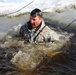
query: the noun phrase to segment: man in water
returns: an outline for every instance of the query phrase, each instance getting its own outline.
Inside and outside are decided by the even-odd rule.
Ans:
[[[25,25],[21,26],[20,30],[20,34],[23,38],[24,37],[25,40],[29,42],[43,43],[50,42],[54,39],[56,40],[57,38],[55,36],[55,32],[53,31],[46,25],[45,24],[44,22],[42,13],[40,9],[36,9],[32,10],[32,12],[30,14],[30,19]]]

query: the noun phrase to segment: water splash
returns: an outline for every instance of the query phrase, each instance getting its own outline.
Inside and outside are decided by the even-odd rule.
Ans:
[[[0,46],[1,48],[5,48],[14,47],[18,48],[18,51],[14,54],[13,52],[13,56],[10,62],[14,65],[19,69],[26,70],[32,70],[36,69],[37,66],[41,64],[40,63],[44,60],[42,59],[47,56],[50,57],[52,57],[57,54],[62,52],[66,50],[61,50],[61,48],[65,47],[63,46],[68,47],[66,46],[70,45],[70,39],[73,35],[74,34],[70,34],[66,32],[60,32],[60,36],[59,33],[56,33],[56,37],[59,37],[58,42],[56,39],[54,42],[48,43],[44,44],[46,43],[41,44],[29,43],[25,43],[24,45],[24,41],[19,38],[21,37],[17,36],[14,35],[17,35],[13,33],[16,33],[18,31],[19,27],[15,27],[17,26],[13,27],[13,30],[10,31],[10,32],[8,32],[6,36],[5,35],[3,39],[1,39],[5,42],[3,43],[1,43]],[[12,31],[12,35],[11,33],[11,31]],[[21,26],[20,24],[19,26]]]

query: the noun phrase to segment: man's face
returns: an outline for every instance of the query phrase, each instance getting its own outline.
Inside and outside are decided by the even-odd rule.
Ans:
[[[35,17],[30,16],[30,21],[33,29],[34,28],[35,28],[39,26],[42,20],[43,19],[39,16],[35,16]]]

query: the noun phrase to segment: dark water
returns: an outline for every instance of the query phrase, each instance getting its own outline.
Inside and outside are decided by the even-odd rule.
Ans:
[[[38,65],[36,69],[32,71],[28,70],[29,71],[24,71],[17,68],[13,65],[12,64],[10,61],[13,56],[13,53],[18,52],[19,48],[18,46],[12,46],[8,47],[0,48],[0,75],[76,75],[76,31],[74,30],[67,30],[70,34],[71,32],[75,34],[70,40],[71,44],[66,47],[65,46],[60,49],[65,51],[62,52],[54,55],[55,56],[49,57],[48,56],[44,57],[44,58],[40,65]],[[4,27],[4,31],[2,32],[6,32],[9,28],[13,27],[13,26],[14,25],[11,20],[12,26],[8,21],[7,25],[11,25],[6,29],[5,28],[4,26],[3,29]],[[19,21],[18,23],[17,20],[15,24],[18,24],[20,22],[21,24],[22,21],[24,22],[26,21],[24,20],[25,21],[22,20],[21,22],[21,19],[18,19]],[[1,40],[0,42],[3,43],[4,43],[4,40]],[[3,22],[2,24],[4,24],[3,26],[6,24]],[[7,22],[6,19],[5,21]]]
[[[40,75],[76,75],[76,36],[74,37],[73,37],[71,41],[72,43],[70,47],[66,49],[66,52],[62,52],[62,53],[56,55],[50,59],[48,61],[48,63],[47,61],[45,65],[44,63],[44,66],[37,71],[40,73],[42,74]]]

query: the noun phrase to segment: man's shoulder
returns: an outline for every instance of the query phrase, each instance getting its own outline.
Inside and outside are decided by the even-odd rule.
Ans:
[[[51,29],[47,24],[46,27],[45,26],[44,31],[51,31]]]
[[[25,29],[24,28],[28,27],[29,23],[30,25],[29,21],[27,22],[21,26],[21,29]]]
[[[29,21],[27,22],[21,26],[20,31],[20,35],[24,36],[22,35],[25,35],[23,33],[28,30]]]

